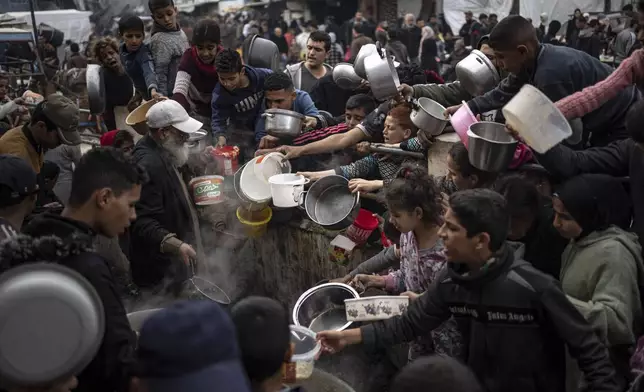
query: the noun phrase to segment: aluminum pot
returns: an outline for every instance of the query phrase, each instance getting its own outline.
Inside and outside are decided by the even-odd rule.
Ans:
[[[437,102],[425,97],[420,97],[415,104],[410,117],[413,123],[420,129],[429,132],[432,136],[437,136],[441,134],[449,121],[444,115],[446,109]]]
[[[501,172],[506,170],[512,161],[518,142],[506,132],[504,124],[492,122],[478,122],[471,125],[467,133],[468,137],[468,156],[470,161],[473,166],[481,170],[491,172]]]
[[[100,65],[92,64],[88,64],[86,74],[86,82],[90,113],[100,115],[104,113],[106,108],[106,101],[104,77],[102,68]]]
[[[458,81],[461,83],[467,92],[474,96],[482,95],[496,87],[500,81],[500,76],[493,63],[489,60],[485,54],[478,50],[473,50],[469,55],[458,63],[455,68]]]
[[[365,58],[364,63],[368,81],[374,97],[378,100],[387,100],[398,94],[398,88],[400,84],[399,78],[392,58],[378,51]]]
[[[376,52],[377,48],[375,44],[367,44],[362,46],[356,57],[354,61],[354,70],[357,75],[358,76],[363,79],[367,79],[367,76],[365,66],[365,59]]]
[[[356,72],[353,65],[348,63],[339,63],[334,67],[333,72],[333,79],[336,85],[346,90],[355,90],[361,85],[363,80]]]
[[[301,132],[305,116],[299,113],[293,111],[280,109],[267,109],[262,115],[265,120],[265,129],[267,134],[280,138],[293,138],[298,136]]]
[[[360,198],[359,193],[352,194],[348,187],[348,180],[342,176],[336,175],[333,175],[324,177],[317,181],[310,187],[308,191],[302,192],[304,196],[304,208],[309,218],[314,222],[330,230],[341,230],[350,226],[355,220],[358,214],[360,207]]]
[[[359,298],[358,294],[353,288],[348,285],[340,283],[326,283],[310,288],[299,297],[293,309],[292,317],[295,325],[303,326],[308,328],[315,332],[319,332],[325,330],[332,330],[341,331],[349,327],[353,323],[347,320],[345,309],[344,300]]]
[[[261,68],[267,68],[276,71],[280,70],[281,60],[279,50],[274,42],[263,38],[255,34],[251,39],[247,52],[243,53],[245,63],[250,66]]]

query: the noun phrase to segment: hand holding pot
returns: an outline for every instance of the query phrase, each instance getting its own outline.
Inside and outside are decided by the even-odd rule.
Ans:
[[[404,296],[409,298],[410,301],[413,301],[417,299],[420,295],[411,291],[407,291],[400,294],[400,296]]]
[[[459,110],[462,105],[463,104],[460,104],[458,105],[451,106],[446,109],[444,114],[445,118],[448,118]]]
[[[511,127],[510,125],[506,124],[505,127],[506,132],[512,136],[515,139],[520,142],[524,144],[526,144],[525,142],[518,132],[518,131]]]
[[[351,282],[352,278],[350,275],[345,275],[344,277],[333,279],[328,282],[333,283],[339,283],[348,284]]]
[[[412,97],[413,95],[413,87],[406,84],[401,84],[398,88],[399,93],[406,99],[408,99]]]
[[[358,274],[354,278],[351,285],[355,285],[362,284],[366,289],[372,287],[377,288],[381,288],[381,289],[385,287],[385,278],[379,275],[375,275]]]
[[[373,180],[371,181],[363,179],[351,179],[348,184],[348,186],[351,192],[354,193],[358,192],[367,193],[375,192],[382,188],[383,184],[381,180]]]
[[[310,116],[306,116],[304,121],[303,124],[303,129],[313,129],[316,127],[317,123],[317,119],[314,117]]]
[[[278,144],[279,142],[279,138],[269,135],[263,136],[259,143],[259,150],[275,148]]]
[[[322,173],[324,172],[298,172],[295,174],[301,175],[307,178],[312,181],[316,181],[322,178],[326,176]]]

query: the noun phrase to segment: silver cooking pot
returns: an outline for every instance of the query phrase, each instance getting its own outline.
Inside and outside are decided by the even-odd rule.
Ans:
[[[334,67],[333,72],[333,79],[336,85],[346,90],[354,90],[358,88],[362,83],[363,79],[355,72],[354,66],[348,63],[339,63]]]
[[[518,142],[506,132],[504,124],[492,122],[478,122],[471,125],[467,132],[468,138],[468,156],[470,161],[473,166],[481,170],[489,172],[501,172],[506,170],[512,161]]]
[[[467,92],[474,96],[479,96],[495,88],[500,83],[500,76],[493,63],[489,60],[485,54],[478,50],[473,50],[469,55],[458,63],[455,68],[458,81],[461,83]]]
[[[421,97],[417,101],[413,103],[413,109],[410,117],[413,123],[421,130],[428,131],[431,135],[436,136],[441,134],[449,121],[444,115],[446,109],[437,102],[425,97]]]
[[[276,72],[280,70],[281,63],[279,50],[274,42],[260,37],[259,35],[255,35],[250,40],[247,52],[243,53],[244,60],[247,65],[254,67],[271,69]]]
[[[93,114],[104,114],[106,107],[106,97],[103,70],[101,66],[94,64],[88,64],[86,72],[86,83],[90,112]]]
[[[299,297],[293,309],[292,317],[295,324],[306,327],[315,332],[319,332],[325,330],[331,330],[342,331],[350,326],[352,322],[347,320],[345,309],[344,300],[349,299],[360,298],[355,289],[346,284],[338,283],[324,283],[310,288]]]
[[[362,46],[356,57],[354,61],[354,68],[355,72],[359,77],[363,79],[367,79],[367,76],[365,66],[365,59],[376,52],[377,48],[375,44],[367,44]]]
[[[376,52],[367,57],[364,62],[367,76],[374,97],[378,100],[387,100],[398,94],[398,88],[400,84],[399,78],[392,58],[378,49]]]
[[[304,208],[309,218],[314,222],[330,230],[341,230],[346,228],[354,222],[358,214],[360,207],[360,200],[359,193],[352,194],[348,187],[348,180],[342,176],[336,175],[332,175],[324,177],[317,181],[310,187],[308,191],[303,192],[300,197],[304,197]]]
[[[293,111],[280,109],[267,109],[262,115],[265,120],[265,129],[267,134],[280,138],[293,138],[297,136],[301,133],[305,116],[299,113]]]

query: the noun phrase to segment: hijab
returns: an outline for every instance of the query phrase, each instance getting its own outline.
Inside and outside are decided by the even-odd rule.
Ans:
[[[592,232],[604,230],[613,225],[626,229],[630,227],[631,217],[631,200],[621,180],[611,176],[600,174],[583,174],[570,179],[556,188],[555,195],[563,204],[571,216],[582,228],[582,237]]]

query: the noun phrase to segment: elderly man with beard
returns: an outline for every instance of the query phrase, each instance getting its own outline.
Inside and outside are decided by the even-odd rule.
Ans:
[[[185,279],[187,270],[185,266],[196,259],[198,254],[203,254],[197,214],[186,187],[178,170],[187,162],[189,153],[186,143],[191,134],[202,128],[202,123],[190,117],[182,105],[173,100],[164,100],[151,107],[146,116],[150,131],[136,146],[133,152],[134,160],[149,173],[150,181],[143,186],[140,202],[136,206],[137,218],[131,227],[130,246],[131,268],[133,281],[141,288],[156,292],[169,288],[177,295],[177,284]]]

